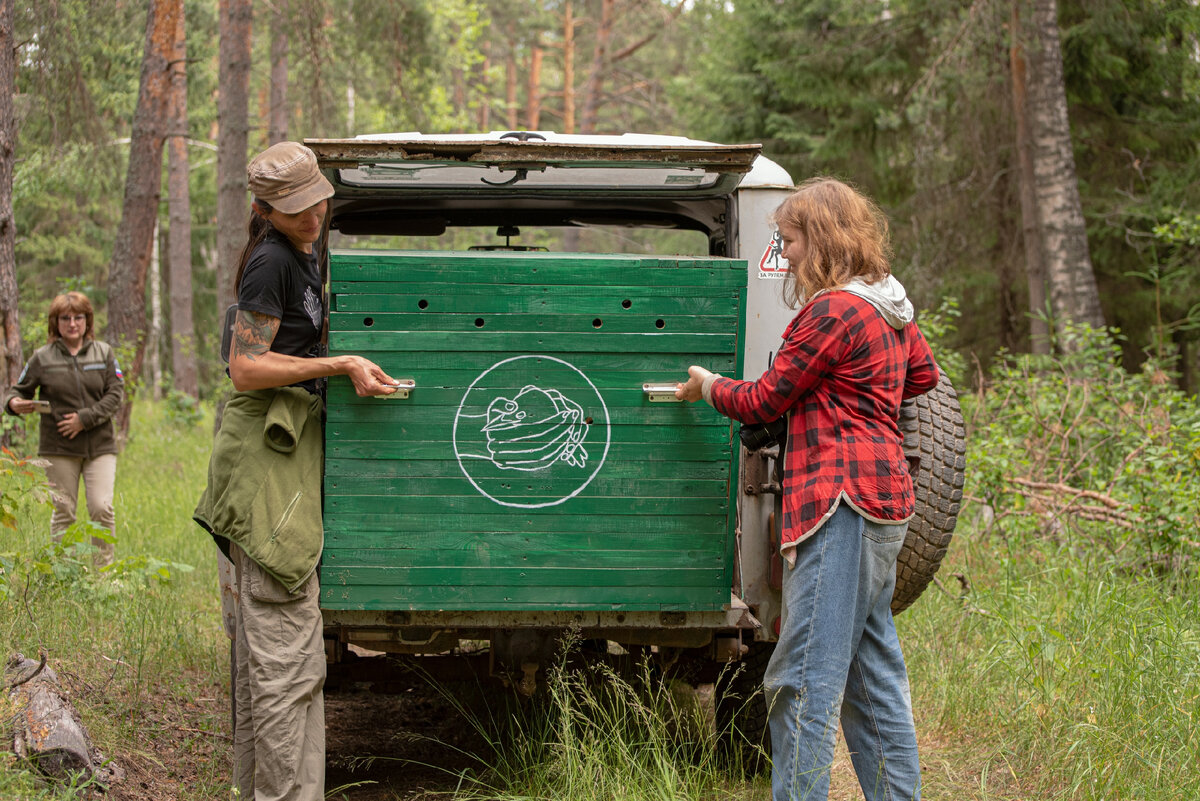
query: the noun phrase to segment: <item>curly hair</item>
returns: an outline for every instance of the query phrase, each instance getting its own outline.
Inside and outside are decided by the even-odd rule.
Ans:
[[[61,338],[58,325],[59,316],[70,314],[82,314],[86,316],[86,327],[83,337],[84,341],[92,339],[94,334],[94,311],[91,302],[83,293],[76,291],[69,291],[55,297],[50,305],[48,313],[48,343],[53,343]]]
[[[873,201],[847,184],[829,177],[817,177],[804,182],[772,213],[772,222],[779,226],[789,226],[804,235],[803,253],[799,263],[790,264],[789,280],[785,289],[785,299],[792,308],[802,305],[820,291],[840,288],[858,277],[869,284],[884,279],[890,274],[889,224],[886,216]]]

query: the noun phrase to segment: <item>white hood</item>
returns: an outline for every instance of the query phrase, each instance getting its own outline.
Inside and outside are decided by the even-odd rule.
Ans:
[[[883,280],[869,284],[859,279],[855,279],[840,289],[856,295],[870,302],[883,316],[892,327],[898,330],[903,328],[914,319],[914,307],[907,297],[903,286],[894,276],[890,275]]]

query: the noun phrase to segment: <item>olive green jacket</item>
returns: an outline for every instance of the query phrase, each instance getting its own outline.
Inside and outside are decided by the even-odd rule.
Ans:
[[[37,349],[26,364],[17,382],[4,397],[3,408],[10,413],[9,402],[16,398],[48,400],[51,405],[51,413],[40,415],[39,456],[63,456],[90,459],[100,455],[119,453],[119,448],[111,418],[116,413],[124,399],[123,377],[111,345],[97,340],[87,340],[76,355],[72,356],[60,339]],[[72,439],[58,432],[57,425],[66,413],[76,413],[84,430]]]
[[[207,487],[194,513],[194,520],[215,537],[236,543],[291,593],[300,587],[315,570],[323,548],[321,489],[323,461],[322,400],[298,386],[235,393],[225,408],[210,459]]]

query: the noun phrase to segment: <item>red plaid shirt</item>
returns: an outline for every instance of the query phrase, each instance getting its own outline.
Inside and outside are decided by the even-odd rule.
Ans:
[[[790,411],[789,438],[784,465],[781,549],[792,562],[794,546],[817,530],[844,498],[862,515],[879,522],[904,522],[914,511],[913,490],[897,421],[901,400],[927,392],[937,384],[938,369],[927,343],[914,322],[896,331],[868,301],[845,291],[823,293],[802,308],[784,333],[784,344],[766,373],[755,382],[719,377],[711,385],[711,403],[719,413],[745,423],[769,422]]]

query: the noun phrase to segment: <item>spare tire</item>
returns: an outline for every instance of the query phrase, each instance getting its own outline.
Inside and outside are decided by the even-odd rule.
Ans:
[[[909,523],[907,535],[897,561],[896,584],[891,605],[894,615],[908,608],[923,592],[938,570],[952,537],[961,503],[965,472],[965,428],[956,391],[943,373],[937,386],[926,394],[907,400],[902,404],[899,422],[914,488],[915,512]]]

